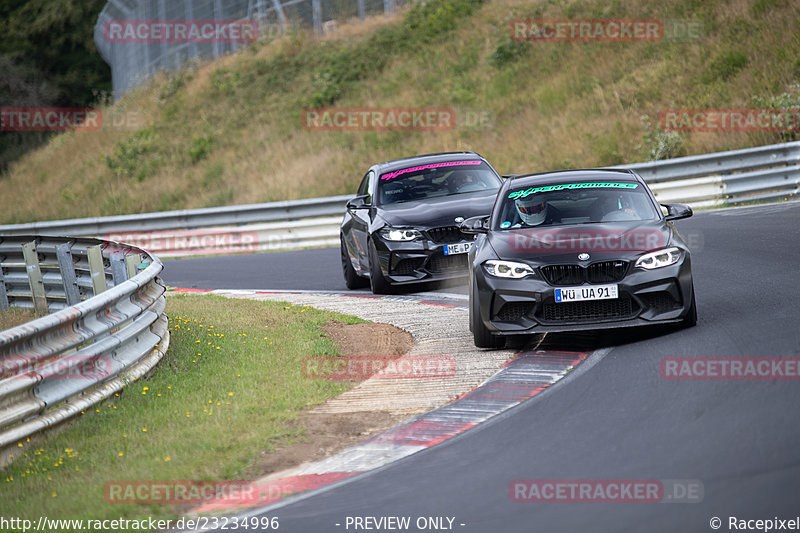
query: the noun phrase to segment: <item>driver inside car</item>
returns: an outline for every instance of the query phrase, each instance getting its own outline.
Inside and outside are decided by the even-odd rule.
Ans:
[[[609,221],[616,221],[635,220],[640,218],[639,214],[627,198],[616,196],[604,198],[600,203],[600,207],[599,211],[601,216],[596,220]]]
[[[520,227],[525,226],[532,227],[550,224],[561,221],[561,212],[556,208],[543,199],[545,198],[535,194],[528,197],[515,199],[515,205],[517,213],[521,221],[521,224],[516,224],[512,227]]]
[[[467,192],[471,192],[486,189],[486,184],[470,172],[456,171],[447,180],[447,186],[450,193]]]

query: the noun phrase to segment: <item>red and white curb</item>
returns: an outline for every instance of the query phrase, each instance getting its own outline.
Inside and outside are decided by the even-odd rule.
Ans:
[[[563,378],[591,354],[587,352],[534,350],[521,352],[487,379],[452,401],[416,416],[362,443],[345,449],[331,457],[286,471],[279,475],[254,482],[256,498],[245,501],[238,499],[219,499],[194,509],[193,513],[226,513],[273,504],[291,495],[324,487],[381,467],[452,438],[539,394]],[[266,291],[186,291],[203,292],[238,297],[272,294],[300,303],[305,299],[303,294]],[[325,295],[337,301],[337,305],[320,305],[320,299],[309,293],[304,293],[316,306],[341,311],[341,300],[352,297]],[[427,303],[420,299],[405,297],[387,299],[365,295],[369,299],[398,304],[402,302]],[[483,351],[478,354],[484,357],[499,353],[496,351]],[[465,314],[466,308],[452,306],[445,306]],[[428,321],[435,308],[428,307]],[[349,314],[364,314],[350,309]]]
[[[297,469],[292,475],[255,485],[255,493],[261,496],[257,501],[244,503],[234,500],[217,500],[194,510],[199,513],[216,513],[272,504],[288,496],[304,491],[316,489],[380,467],[447,440],[537,395],[562,378],[588,356],[589,352],[559,352],[535,351],[522,353],[494,376],[456,401],[413,418],[363,443],[344,450],[334,456]]]

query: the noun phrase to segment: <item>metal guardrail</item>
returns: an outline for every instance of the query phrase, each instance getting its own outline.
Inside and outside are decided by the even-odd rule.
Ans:
[[[786,198],[798,194],[800,186],[800,141],[752,148],[625,165],[618,167],[634,169],[643,177],[660,202],[687,202],[695,208],[717,207]]]
[[[37,222],[17,225],[0,225],[0,235],[45,234],[72,236],[102,236],[112,234],[198,228],[296,220],[343,214],[346,201],[350,199],[352,194],[332,197],[208,208],[113,216]]]
[[[6,461],[12,448],[35,433],[57,425],[116,393],[127,384],[150,371],[168,349],[169,337],[165,307],[165,288],[158,277],[164,266],[157,257],[142,249],[101,240],[28,236],[10,237],[0,236],[0,307],[32,307],[41,313],[52,313],[22,325],[0,332],[0,451]]]
[[[339,223],[350,195],[332,197],[214,208],[44,222],[0,226],[0,235],[10,235],[38,233],[101,237],[129,243],[156,252],[162,257],[184,255],[247,252],[337,244]],[[661,202],[685,202],[696,208],[715,207],[789,198],[798,194],[800,187],[800,141],[746,149],[625,165],[614,168],[632,168],[642,175]]]

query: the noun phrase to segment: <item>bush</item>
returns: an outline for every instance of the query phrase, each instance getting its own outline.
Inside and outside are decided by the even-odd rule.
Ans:
[[[525,53],[530,48],[530,43],[512,40],[507,32],[495,49],[491,54],[488,59],[489,64],[499,68],[508,63],[512,62]]]
[[[753,104],[756,108],[784,110],[791,110],[796,113],[800,106],[800,83],[796,83],[791,86],[789,90],[777,96],[765,97],[756,96],[752,98]],[[791,142],[798,139],[798,132],[788,126],[786,130],[775,132],[778,142]]]
[[[159,99],[163,101],[168,99],[175,94],[181,89],[185,87],[186,83],[192,79],[192,74],[186,71],[182,71],[177,74],[169,78],[163,87],[159,95]]]
[[[718,55],[713,59],[705,73],[703,81],[707,83],[719,80],[726,81],[747,65],[747,56],[743,51],[733,50]]]
[[[423,0],[412,8],[407,14],[403,25],[413,40],[425,43],[440,39],[441,35],[455,29],[459,20],[471,16],[477,9],[481,2],[477,0],[433,0],[427,1]]]
[[[653,126],[649,118],[646,115],[642,117],[642,121],[645,131],[642,144],[637,147],[643,152],[643,157],[649,160],[656,160],[667,159],[679,156],[684,144],[685,140],[684,136],[678,132],[667,132]]]
[[[190,157],[193,164],[195,164],[201,160],[206,158],[211,151],[213,142],[212,138],[209,136],[194,136],[187,150],[187,152]]]
[[[119,141],[115,146],[113,156],[106,156],[106,164],[117,176],[122,177],[133,178],[138,181],[142,181],[156,170],[160,161],[157,138],[152,129],[144,129],[136,132],[124,141]]]
[[[239,72],[237,71],[232,72],[224,68],[218,68],[213,73],[211,77],[212,86],[221,93],[228,95],[232,95],[240,85],[241,81]]]

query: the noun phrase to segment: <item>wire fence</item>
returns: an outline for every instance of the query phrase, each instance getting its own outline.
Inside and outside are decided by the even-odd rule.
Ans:
[[[111,67],[114,99],[119,98],[131,89],[147,81],[158,71],[176,71],[193,60],[214,58],[233,52],[255,40],[270,40],[289,29],[312,28],[320,34],[334,27],[336,22],[356,18],[363,19],[368,15],[392,12],[406,0],[110,0],[99,15],[94,31],[94,40],[102,57]]]

